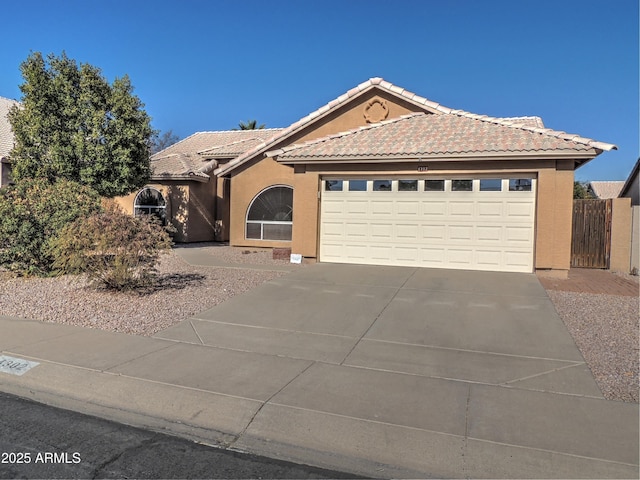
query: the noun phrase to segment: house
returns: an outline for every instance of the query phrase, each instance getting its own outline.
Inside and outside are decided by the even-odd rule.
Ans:
[[[635,164],[633,168],[625,182],[623,182],[623,186],[619,194],[619,198],[631,198],[631,205],[636,206],[640,205],[640,192],[639,181],[638,177],[640,168],[640,157]]]
[[[255,130],[221,131],[213,132],[198,132],[151,156],[152,175],[150,183],[143,189],[126,197],[121,197],[116,200],[126,211],[137,214],[144,213],[155,213],[171,222],[177,230],[174,237],[177,242],[224,241],[228,240],[229,212],[229,181],[213,174],[213,170],[224,165],[248,150],[264,143],[269,138],[279,133],[283,129],[259,129]]]
[[[14,145],[14,136],[7,115],[12,107],[19,104],[17,101],[2,97],[0,97],[0,187],[10,184],[10,171],[9,154]]]
[[[640,168],[640,157],[635,164],[626,181],[619,195],[620,198],[630,198],[632,215],[631,224],[632,237],[631,241],[630,272],[637,275],[640,270],[640,194],[639,181],[638,177]]]
[[[284,247],[307,258],[328,262],[527,272],[542,271],[565,276],[570,264],[572,204],[574,170],[615,145],[545,128],[539,117],[496,118],[448,108],[379,78],[371,78],[284,129],[241,132],[213,132],[197,134],[153,156],[154,177],[146,192],[158,194],[148,207],[137,201],[142,191],[120,202],[130,211],[156,208],[172,211],[166,216],[179,228],[179,241],[228,240],[231,245],[247,247]]]
[[[619,195],[625,183],[624,181],[592,181],[588,183],[587,190],[591,197],[598,199],[609,199],[618,198]]]

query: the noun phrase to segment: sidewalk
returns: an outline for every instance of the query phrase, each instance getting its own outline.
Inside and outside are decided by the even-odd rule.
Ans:
[[[185,322],[153,338],[134,336],[0,316],[0,354],[39,363],[21,376],[0,372],[1,389],[8,393],[150,429],[164,431],[214,445],[380,478],[638,478],[638,405],[604,400],[579,355],[569,352],[564,358],[550,350],[549,358],[484,353],[452,348],[427,348],[380,340],[383,328],[369,330],[370,341],[355,333],[313,333],[256,325],[240,327],[222,322],[216,308]],[[384,286],[367,277],[368,287],[355,287],[341,270],[346,287],[359,306],[349,314],[357,324],[356,313],[367,306],[381,323],[385,315],[374,312],[377,301],[398,307],[424,295],[414,275],[404,278],[405,270],[381,270]],[[324,291],[328,298],[338,298],[321,276],[328,272],[313,266],[289,280],[286,276],[257,289],[252,297],[235,297],[236,303],[265,302],[279,291],[294,289],[300,296],[283,309],[295,309],[296,302],[309,303],[310,293]],[[220,328],[236,341],[252,329],[263,341],[226,348],[212,345],[205,329]],[[419,372],[432,371],[430,375],[401,371],[417,357],[403,357],[407,363],[398,367],[398,356],[420,348],[420,361],[444,361],[438,364],[421,364]],[[536,304],[545,311],[547,299],[537,297],[527,303],[514,293],[519,313],[526,316]],[[289,353],[259,351],[273,334]],[[322,347],[308,350],[313,358],[304,358],[295,347],[301,342]],[[450,378],[439,370],[451,364]],[[493,315],[482,320],[490,330]],[[439,293],[437,301],[447,300],[446,293]],[[535,287],[533,275],[524,279]],[[474,300],[477,309],[488,305]],[[371,368],[372,357],[380,366]],[[298,314],[295,322],[307,321]],[[243,334],[228,333],[241,328]],[[401,288],[387,286],[395,281]]]

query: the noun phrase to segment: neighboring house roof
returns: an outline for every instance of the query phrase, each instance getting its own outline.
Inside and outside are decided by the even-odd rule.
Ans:
[[[496,119],[478,116],[474,117],[454,111],[448,114],[435,114],[415,113],[302,143],[267,152],[267,156],[277,156],[279,161],[285,163],[298,161],[319,160],[350,161],[403,160],[421,158],[447,158],[481,156],[490,156],[509,153],[509,158],[514,158],[513,154],[563,153],[567,152],[575,156],[596,154],[590,143],[537,132],[541,127],[529,127],[515,119]]]
[[[619,197],[632,197],[632,204],[636,205],[640,202],[638,189],[638,178],[640,167],[640,159],[639,157],[625,182],[623,187],[620,192]]]
[[[19,102],[4,97],[0,97],[0,160],[8,156],[14,145],[14,138],[10,124],[7,115],[12,106],[19,105]]]
[[[468,119],[483,121],[489,124],[500,125],[511,128],[523,133],[534,133],[544,137],[553,138],[571,142],[571,146],[567,149],[568,153],[585,152],[585,162],[604,150],[617,149],[615,145],[596,141],[576,135],[544,128],[541,121],[535,117],[520,117],[509,119],[504,119],[475,114],[461,110],[456,110],[446,107],[394,85],[380,78],[371,78],[286,128],[264,145],[252,148],[235,159],[215,170],[217,175],[225,175],[256,157],[274,149],[281,145],[286,139],[299,132],[314,122],[326,116],[355,98],[364,94],[375,88],[397,97],[435,115],[450,115]],[[588,148],[577,147],[574,145],[582,145]]]
[[[261,144],[281,131],[281,129],[258,129],[250,130],[198,132],[182,140],[151,156],[152,179],[171,179],[190,178],[196,180],[206,181],[209,177],[209,173],[217,166],[217,160],[234,158],[248,149]]]
[[[625,182],[623,181],[589,181],[589,187],[592,193],[599,199],[608,199],[617,198],[621,192],[624,186]]]

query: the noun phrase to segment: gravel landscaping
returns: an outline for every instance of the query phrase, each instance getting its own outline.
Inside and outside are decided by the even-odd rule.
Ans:
[[[639,327],[639,314],[640,308],[638,296],[624,296],[564,291],[548,290],[548,294],[590,368],[605,398],[638,403],[640,386],[639,381],[640,368],[639,363],[640,348]]]
[[[40,278],[18,278],[0,274],[0,313],[4,315],[95,328],[124,333],[150,336],[198,313],[272,279],[287,274],[281,270],[251,269],[249,265],[278,266],[289,264],[288,260],[273,260],[271,250],[247,249],[209,244],[198,246],[220,264],[233,264],[238,268],[192,267],[173,251],[163,256],[158,268],[159,286],[144,294],[97,291],[89,287],[83,279],[78,277]],[[639,310],[639,297],[554,290],[547,286],[547,292],[594,375],[606,399],[637,403],[639,399]],[[625,280],[638,283],[638,277],[624,276]]]
[[[276,271],[248,269],[197,267],[189,266],[175,252],[163,255],[158,267],[159,285],[154,290],[143,294],[97,291],[89,287],[82,278],[66,276],[55,278],[13,278],[5,274],[0,281],[0,313],[4,315],[95,328],[124,333],[150,336],[196,314],[285,273]],[[262,265],[283,263],[283,261],[272,260],[270,252],[257,251],[245,254],[230,247],[210,247],[211,254],[219,257],[221,261],[232,263],[249,263]]]

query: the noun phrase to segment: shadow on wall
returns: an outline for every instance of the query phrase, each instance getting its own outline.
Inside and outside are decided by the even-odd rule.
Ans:
[[[173,225],[176,231],[173,235],[173,240],[176,242],[186,242],[188,238],[187,228],[188,216],[188,187],[181,185],[172,185],[167,188],[168,198],[168,206],[170,223]]]

